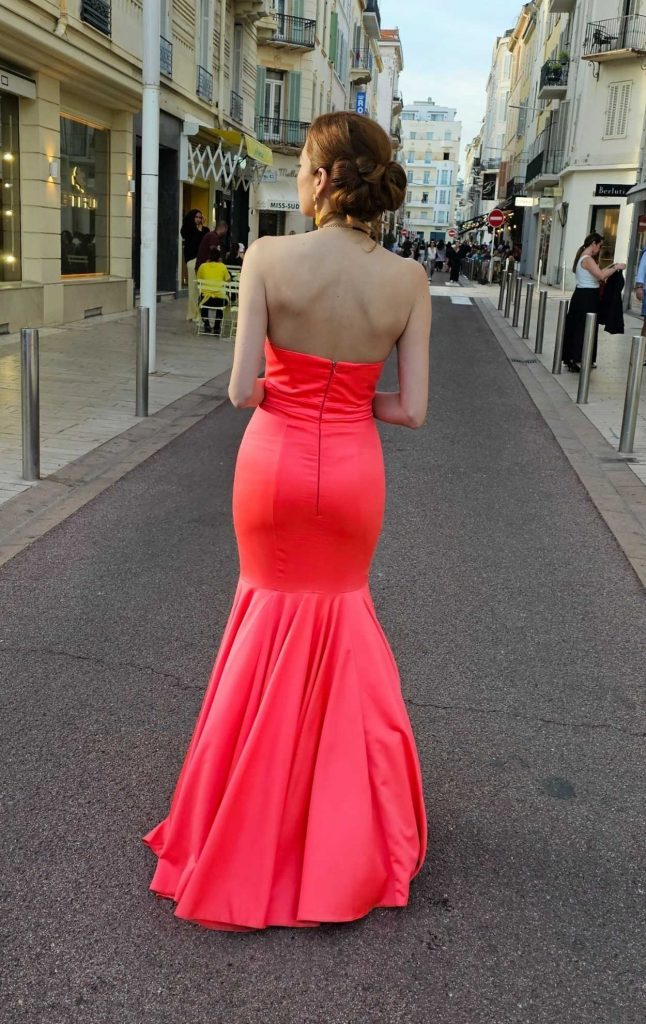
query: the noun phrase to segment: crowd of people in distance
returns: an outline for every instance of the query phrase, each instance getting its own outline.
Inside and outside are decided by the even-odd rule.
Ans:
[[[464,259],[474,261],[480,264],[488,264],[491,259],[491,245],[486,243],[482,244],[472,244],[466,241],[445,243],[443,240],[426,242],[422,239],[405,238],[402,242],[395,241],[389,248],[396,254],[404,258],[418,260],[426,269],[430,280],[436,272],[445,272],[451,275],[447,285],[457,286]],[[513,269],[513,266],[520,256],[520,246],[512,246],[508,243],[500,243],[494,250],[494,271],[501,266]]]

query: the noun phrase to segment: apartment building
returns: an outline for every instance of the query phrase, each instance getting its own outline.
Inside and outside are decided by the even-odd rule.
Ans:
[[[377,0],[278,0],[275,16],[279,30],[264,38],[258,49],[257,83],[255,98],[255,129],[258,140],[271,149],[274,160],[253,192],[250,222],[252,236],[279,235],[311,229],[313,223],[300,214],[296,181],[299,157],[311,121],[321,113],[349,109],[373,117],[377,117],[377,85],[379,72],[383,65],[379,48],[381,27]]]
[[[542,259],[550,282],[572,284],[571,266],[576,251],[589,231],[598,231],[605,239],[599,259],[602,268],[617,260],[629,262],[629,276],[646,239],[646,221],[643,203],[636,216],[627,196],[644,177],[644,148],[646,125],[646,0],[543,0],[545,30],[538,98],[541,103],[558,94],[558,107],[528,153],[527,187],[545,208],[542,230],[528,235],[528,271],[532,273],[538,259]]]
[[[411,236],[426,240],[448,238],[447,231],[453,228],[456,205],[456,191],[461,134],[461,123],[456,121],[456,109],[437,105],[430,97],[427,101],[418,101],[404,106],[401,114],[402,130],[402,148],[400,157],[407,175],[408,187],[405,204],[404,227]]]
[[[130,308],[133,300],[133,269],[138,267],[143,16],[140,0],[0,0],[0,129],[2,145],[0,203],[0,330],[59,323]],[[248,189],[273,156],[253,138],[258,22],[272,12],[271,0],[161,0],[160,207],[158,287],[173,292],[181,280],[182,261],[178,242],[181,214],[193,205],[201,208],[209,220],[224,214],[244,241],[248,228]]]

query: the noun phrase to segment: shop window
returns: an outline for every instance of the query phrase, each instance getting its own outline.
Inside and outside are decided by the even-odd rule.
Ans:
[[[591,230],[601,235],[603,239],[598,261],[600,269],[604,269],[614,262],[618,228],[620,208],[616,206],[595,206],[592,211]]]
[[[0,92],[0,283],[21,280],[20,217],[20,172],[18,127],[19,121],[19,102],[17,97]]]
[[[109,132],[63,116],[60,123],[61,205],[61,275],[79,275],[109,272]]]

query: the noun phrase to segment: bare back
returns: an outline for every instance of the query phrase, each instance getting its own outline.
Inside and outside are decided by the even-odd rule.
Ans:
[[[345,228],[329,227],[317,232],[282,238],[263,239],[263,249],[259,270],[264,281],[268,318],[268,337],[275,345],[332,359],[356,362],[374,362],[386,359],[406,328],[419,286],[420,269],[415,263],[391,254],[361,232]]]

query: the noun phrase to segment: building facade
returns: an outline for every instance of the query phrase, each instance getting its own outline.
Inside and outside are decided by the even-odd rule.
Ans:
[[[253,192],[250,219],[252,236],[280,235],[312,229],[312,222],[300,214],[296,179],[300,154],[311,122],[322,113],[350,109],[372,117],[377,117],[378,75],[383,65],[380,52],[380,16],[378,4],[372,0],[280,0],[276,7],[279,31],[265,35],[258,51],[255,102],[255,129],[258,140],[269,148],[273,155],[272,163]]]
[[[139,237],[143,19],[142,0],[10,0],[0,2],[0,127],[2,146],[0,204],[0,331],[76,320],[96,314],[121,311],[132,307],[139,260]],[[210,222],[223,213],[244,239],[248,231],[248,189],[272,155],[253,138],[258,20],[272,12],[269,0],[161,0],[160,67],[159,235],[158,288],[173,292],[181,285],[183,268],[178,234],[183,213],[192,206],[200,207]]]
[[[430,99],[403,106],[402,117],[402,141],[401,160],[407,175],[408,187],[404,209],[404,229],[410,236],[426,240],[450,238],[449,231],[455,231],[456,191],[462,125],[456,119],[456,109],[437,105]]]

